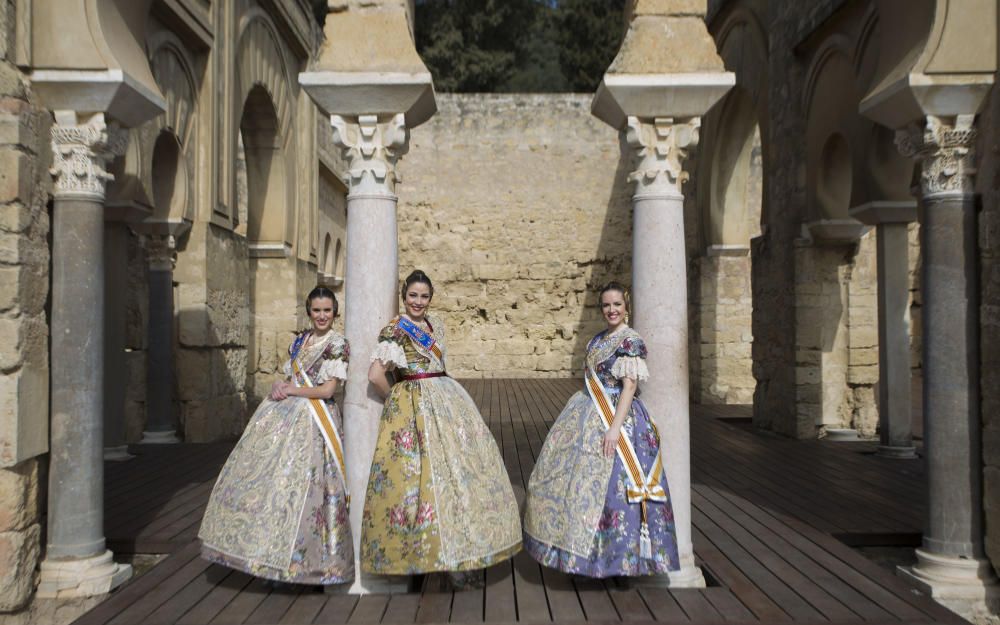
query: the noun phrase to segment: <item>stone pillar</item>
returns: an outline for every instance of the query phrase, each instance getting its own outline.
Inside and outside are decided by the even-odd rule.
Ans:
[[[887,458],[906,459],[917,458],[912,439],[911,404],[909,276],[908,251],[909,245],[908,224],[916,219],[916,209],[912,202],[872,202],[851,210],[851,216],[864,223],[876,226],[878,292],[879,402],[879,421],[880,443],[877,454]]]
[[[125,425],[125,405],[127,373],[125,357],[126,299],[128,280],[127,252],[128,230],[124,222],[110,219],[105,222],[104,232],[105,310],[105,358],[104,393],[104,459],[118,461],[132,458],[127,449]]]
[[[628,176],[636,185],[633,201],[633,257],[632,261],[633,325],[643,336],[648,346],[650,378],[643,386],[643,399],[663,435],[661,449],[672,500],[681,570],[669,576],[670,587],[700,587],[706,585],[701,570],[695,565],[691,530],[687,277],[682,184],[688,175],[683,169],[683,161],[698,142],[699,117],[677,120],[670,118],[642,119],[629,115],[624,133],[626,142],[638,155],[638,168]]]
[[[173,334],[174,316],[172,272],[174,267],[176,240],[172,234],[157,234],[143,234],[143,240],[148,266],[148,285],[149,305],[147,335],[147,390],[146,411],[147,419],[141,442],[156,444],[181,442],[178,435],[179,423],[174,398],[174,381]]]
[[[923,374],[924,446],[928,485],[928,511],[921,549],[916,549],[917,565],[900,569],[900,574],[943,604],[973,601],[1000,602],[1000,586],[983,549],[983,512],[981,427],[979,409],[979,377],[978,264],[975,194],[975,114],[951,117],[927,116],[926,122],[897,132],[897,143],[904,154],[917,157],[921,166],[921,230],[923,317]]]
[[[349,192],[347,198],[347,242],[345,288],[345,333],[353,355],[344,399],[344,430],[346,462],[352,501],[350,514],[356,557],[356,578],[350,592],[405,591],[405,580],[362,574],[359,560],[362,516],[365,494],[378,433],[383,401],[368,381],[369,356],[376,346],[378,333],[398,312],[397,196],[394,189],[397,181],[396,162],[408,150],[408,133],[403,114],[398,114],[387,118],[374,115],[347,116],[331,115],[334,144],[342,150],[349,174]]]
[[[106,123],[103,112],[86,117],[71,111],[57,111],[51,132],[55,182],[52,237],[51,452],[49,459],[48,526],[46,555],[41,565],[40,598],[59,598],[107,593],[131,576],[131,566],[113,563],[103,535],[103,437],[105,320],[103,251],[105,185],[110,176],[105,169],[110,159],[125,148],[125,132]]]

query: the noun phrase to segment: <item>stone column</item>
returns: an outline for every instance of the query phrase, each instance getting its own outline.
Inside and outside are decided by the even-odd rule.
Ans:
[[[72,597],[107,593],[131,576],[131,566],[114,563],[103,536],[103,464],[104,352],[105,346],[103,242],[105,185],[110,176],[105,169],[110,159],[125,148],[125,132],[106,123],[102,112],[87,118],[72,111],[57,111],[51,133],[55,180],[52,239],[51,450],[49,463],[48,524],[46,557],[41,564],[40,598]]]
[[[174,314],[172,273],[175,259],[176,239],[172,234],[157,234],[143,234],[143,240],[148,266],[149,314],[147,332],[147,390],[146,411],[147,419],[141,442],[156,444],[181,442],[178,435],[179,423],[174,398],[174,379],[173,336]]]
[[[397,181],[396,162],[408,150],[408,133],[403,114],[387,118],[374,115],[347,116],[331,115],[334,144],[342,150],[349,177],[349,192],[347,198],[347,242],[345,288],[345,333],[353,355],[344,399],[344,430],[346,462],[352,501],[350,515],[356,555],[356,578],[351,593],[406,591],[405,580],[362,573],[359,560],[362,516],[365,494],[378,433],[383,401],[368,381],[369,356],[376,346],[378,333],[398,311],[397,196],[394,189]]]
[[[127,449],[125,425],[125,406],[127,371],[125,359],[126,297],[128,283],[127,244],[129,234],[125,222],[110,219],[105,222],[104,235],[105,311],[104,440],[104,459],[120,461],[132,458]]]
[[[917,458],[912,439],[911,402],[909,275],[908,256],[908,224],[916,219],[916,209],[912,202],[871,202],[851,210],[851,216],[864,223],[876,226],[878,289],[879,402],[879,420],[880,442],[877,453],[886,458],[907,459]]]
[[[682,184],[688,175],[683,169],[683,161],[697,143],[700,118],[677,120],[670,118],[642,119],[629,115],[624,133],[627,144],[638,154],[638,167],[628,178],[636,183],[633,199],[632,317],[634,326],[642,335],[648,345],[650,378],[643,386],[643,398],[660,431],[669,434],[662,437],[662,454],[672,500],[681,570],[668,576],[670,587],[700,587],[706,585],[701,570],[695,565],[691,531],[687,277]]]
[[[924,442],[928,487],[928,512],[921,548],[916,550],[917,564],[899,573],[946,606],[951,601],[984,601],[995,604],[1000,598],[1000,586],[983,549],[983,513],[981,424],[979,410],[979,371],[978,266],[975,191],[975,115],[950,117],[927,116],[925,123],[897,132],[897,143],[904,154],[917,157],[921,166],[921,232],[923,315],[923,376]]]

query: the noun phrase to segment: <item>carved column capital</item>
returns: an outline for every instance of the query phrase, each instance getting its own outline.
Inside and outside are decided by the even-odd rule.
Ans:
[[[977,136],[974,114],[948,117],[928,116],[923,124],[913,123],[903,129],[897,130],[896,143],[902,155],[919,160],[921,167],[921,190],[923,195],[939,193],[973,194],[976,170],[975,155],[975,143]]]
[[[395,186],[401,179],[396,169],[396,163],[408,150],[409,136],[404,114],[397,114],[387,120],[380,121],[378,115],[362,115],[355,118],[347,118],[337,115],[331,116],[334,144],[341,149],[348,166],[350,194],[355,195],[364,194],[387,195],[395,196]]]
[[[672,118],[656,118],[651,120],[628,116],[625,132],[625,141],[638,157],[638,164],[635,170],[628,175],[628,180],[636,182],[635,195],[682,195],[681,185],[690,177],[683,169],[684,161],[699,141],[700,118],[696,117],[677,122]]]
[[[150,271],[173,271],[176,259],[176,239],[173,235],[167,234],[143,234],[141,237],[141,243],[144,249]]]
[[[50,134],[53,153],[53,167],[49,170],[55,181],[54,195],[58,198],[70,199],[79,198],[104,202],[106,185],[113,177],[107,170],[107,166],[115,157],[124,153],[128,140],[127,130],[114,123],[107,123],[103,113],[94,114],[82,124],[76,112],[56,111],[56,123],[52,126]]]

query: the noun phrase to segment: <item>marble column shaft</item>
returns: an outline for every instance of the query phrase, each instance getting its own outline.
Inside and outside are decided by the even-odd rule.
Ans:
[[[682,168],[688,150],[697,144],[699,122],[697,118],[677,123],[667,117],[644,121],[630,116],[624,140],[639,154],[638,168],[628,178],[637,184],[633,197],[632,324],[643,337],[648,349],[649,380],[642,385],[643,399],[661,433],[661,452],[670,490],[681,569],[669,579],[671,587],[704,586],[705,582],[700,570],[695,566],[691,533],[690,452],[687,283],[682,184],[687,177]]]
[[[370,355],[375,349],[379,332],[398,312],[397,197],[395,193],[395,162],[406,150],[408,137],[402,115],[395,116],[387,123],[372,115],[356,118],[332,117],[334,142],[343,152],[350,176],[347,200],[347,239],[345,281],[345,333],[352,351],[344,402],[344,422],[345,458],[352,501],[350,514],[355,550],[357,576],[351,592],[368,592],[380,586],[377,577],[361,573],[360,554],[361,523],[366,489],[378,434],[383,400],[368,381]]]
[[[166,443],[179,442],[178,432],[179,424],[173,394],[174,381],[173,334],[174,316],[172,272],[173,266],[174,240],[172,235],[151,234],[144,237],[148,263],[149,315],[147,333],[147,394],[146,409],[147,421],[144,429],[142,443]]]
[[[879,330],[879,390],[880,454],[890,457],[909,458],[915,457],[912,439],[911,404],[909,281],[908,251],[909,243],[907,222],[885,222],[877,225],[878,318]]]
[[[106,124],[103,113],[84,118],[73,111],[57,111],[51,132],[55,183],[53,206],[52,252],[51,439],[46,556],[42,563],[38,597],[50,598],[106,593],[131,575],[131,567],[114,563],[103,534],[103,459],[105,322],[104,215],[105,184],[111,177],[105,170],[110,159],[124,150],[125,133]]]

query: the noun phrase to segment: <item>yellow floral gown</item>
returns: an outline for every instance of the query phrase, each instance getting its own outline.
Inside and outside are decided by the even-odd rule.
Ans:
[[[434,571],[466,571],[489,566],[512,556],[521,549],[521,529],[517,504],[497,444],[466,390],[449,376],[397,381],[385,403],[366,495],[362,524],[361,563],[363,571],[379,574],[413,574]],[[438,319],[429,318],[430,333],[442,354],[441,358],[415,342],[397,325],[398,317],[381,331],[373,358],[394,370],[397,377],[444,372],[444,327]]]
[[[337,463],[312,416],[307,398],[291,397],[278,401],[265,399],[256,410],[216,481],[199,531],[203,558],[261,577],[284,582],[308,584],[335,584],[354,580],[354,555],[344,483]],[[300,366],[317,386],[332,378],[346,380],[349,349],[345,337],[331,331],[314,344],[300,349],[298,355]],[[326,403],[339,432],[341,416],[332,399]],[[284,363],[283,372],[290,380],[293,373],[290,359]]]

